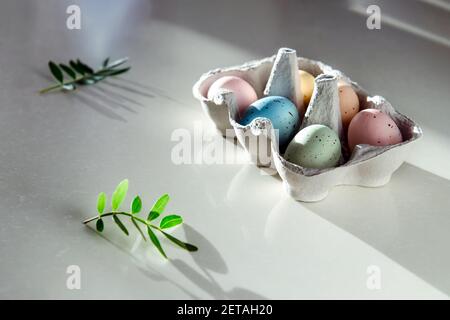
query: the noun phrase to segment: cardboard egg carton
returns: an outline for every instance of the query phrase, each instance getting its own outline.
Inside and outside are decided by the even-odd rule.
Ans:
[[[201,76],[193,88],[193,94],[200,101],[204,111],[214,123],[221,134],[225,136],[227,129],[233,129],[240,143],[248,152],[252,161],[260,167],[274,167],[282,179],[286,191],[297,200],[310,202],[324,199],[332,188],[339,185],[356,185],[368,187],[377,187],[388,183],[393,172],[398,169],[407,157],[413,142],[422,137],[422,130],[415,122],[395,110],[387,100],[378,95],[372,96],[340,71],[318,61],[297,57],[295,49],[281,48],[275,56],[246,63],[240,66],[213,70]],[[297,105],[301,121],[298,130],[313,124],[326,125],[336,132],[340,138],[343,152],[338,166],[324,169],[305,168],[285,160],[280,152],[277,139],[270,120],[263,118],[257,118],[244,127],[238,123],[238,112],[235,98],[232,92],[224,90],[212,99],[207,99],[207,92],[211,84],[219,78],[227,75],[234,75],[242,78],[251,84],[260,98],[273,95],[286,97]],[[347,139],[341,121],[337,83],[341,79],[350,83],[358,96],[361,110],[369,108],[377,109],[389,115],[401,130],[403,143],[387,146],[357,145],[352,153],[348,148]],[[315,85],[312,97],[308,106],[302,105],[301,92],[298,83],[298,69],[307,71],[315,77]]]

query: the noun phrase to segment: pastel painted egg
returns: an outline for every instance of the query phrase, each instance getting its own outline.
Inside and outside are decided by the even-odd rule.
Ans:
[[[255,118],[262,117],[271,120],[273,128],[278,130],[278,136],[280,149],[283,150],[296,131],[299,120],[299,115],[295,104],[285,97],[277,96],[269,96],[258,100],[251,104],[245,113],[240,123],[243,125],[247,125],[252,122]]]
[[[304,128],[295,135],[294,139],[289,144],[284,155],[286,160],[306,168],[314,168],[321,169],[333,167],[337,165],[341,156],[341,144],[338,136],[333,130],[326,126],[318,124],[314,124]]]
[[[313,93],[314,88],[315,80],[314,76],[307,72],[303,70],[299,70],[299,78],[300,93],[299,91],[300,96],[297,97],[299,101],[303,101],[303,105],[306,107],[309,103]]]
[[[340,108],[342,123],[345,128],[349,125],[354,116],[359,112],[359,100],[357,95],[351,85],[343,81],[338,81],[339,98]]]
[[[366,144],[374,146],[383,146],[396,144],[403,141],[401,131],[390,116],[376,109],[366,109],[359,112],[352,120],[348,128],[348,143],[351,150],[358,144]]]
[[[210,87],[207,95],[208,99],[212,99],[218,94],[221,89],[225,89],[234,92],[238,108],[239,115],[242,116],[245,112],[249,105],[257,100],[257,95],[253,87],[246,81],[241,78],[234,76],[225,76],[216,80]]]

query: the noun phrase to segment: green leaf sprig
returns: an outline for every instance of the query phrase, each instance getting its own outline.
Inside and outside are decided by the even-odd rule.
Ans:
[[[49,61],[48,65],[51,73],[56,81],[56,84],[40,90],[39,93],[42,94],[55,90],[72,91],[76,89],[78,85],[92,85],[108,77],[116,76],[124,73],[130,70],[132,67],[117,68],[119,67],[128,61],[128,58],[124,58],[111,62],[109,57],[103,61],[102,67],[96,71],[91,67],[83,62],[79,59],[74,60],[70,60],[68,64],[62,64],[64,63],[57,64],[53,61]],[[69,77],[66,82],[64,74]]]
[[[182,216],[176,215],[167,215],[161,219],[159,226],[151,223],[162,214],[169,200],[169,195],[165,194],[156,201],[148,214],[146,219],[138,216],[142,209],[142,201],[140,197],[136,196],[131,203],[130,212],[124,211],[119,211],[119,208],[126,196],[128,189],[128,179],[125,179],[118,184],[112,196],[111,204],[112,208],[112,212],[105,212],[107,198],[105,193],[101,192],[98,196],[97,203],[97,207],[98,215],[82,222],[85,224],[96,220],[96,230],[101,233],[104,229],[104,218],[110,216],[118,227],[128,236],[129,232],[118,216],[124,216],[130,219],[132,223],[145,241],[148,241],[140,225],[145,226],[149,239],[163,257],[168,258],[159,240],[154,231],[156,231],[163,235],[169,240],[181,248],[191,252],[199,250],[196,246],[184,242],[165,232],[164,230],[170,228],[177,226],[183,222]]]

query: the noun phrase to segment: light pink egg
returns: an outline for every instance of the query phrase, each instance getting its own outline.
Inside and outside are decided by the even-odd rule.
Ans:
[[[398,127],[389,115],[375,109],[365,109],[356,114],[351,121],[348,130],[348,143],[351,150],[358,144],[366,144],[376,146],[383,146],[396,144],[402,142],[402,136]]]
[[[236,101],[238,106],[239,116],[242,117],[249,106],[258,99],[255,91],[251,85],[246,81],[241,78],[234,76],[225,76],[216,80],[210,87],[207,95],[208,99],[212,99],[219,93],[220,89],[225,89],[231,91],[235,93]]]

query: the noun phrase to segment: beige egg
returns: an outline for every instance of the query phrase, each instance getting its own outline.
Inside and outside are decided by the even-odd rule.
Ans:
[[[303,101],[303,109],[306,110],[312,96],[315,80],[314,76],[307,72],[302,70],[299,70],[299,78],[300,85],[299,83],[300,89],[299,95],[297,98],[299,102]]]
[[[343,127],[348,127],[348,126],[352,119],[359,111],[359,100],[357,95],[351,85],[341,80],[338,83],[340,109]]]

